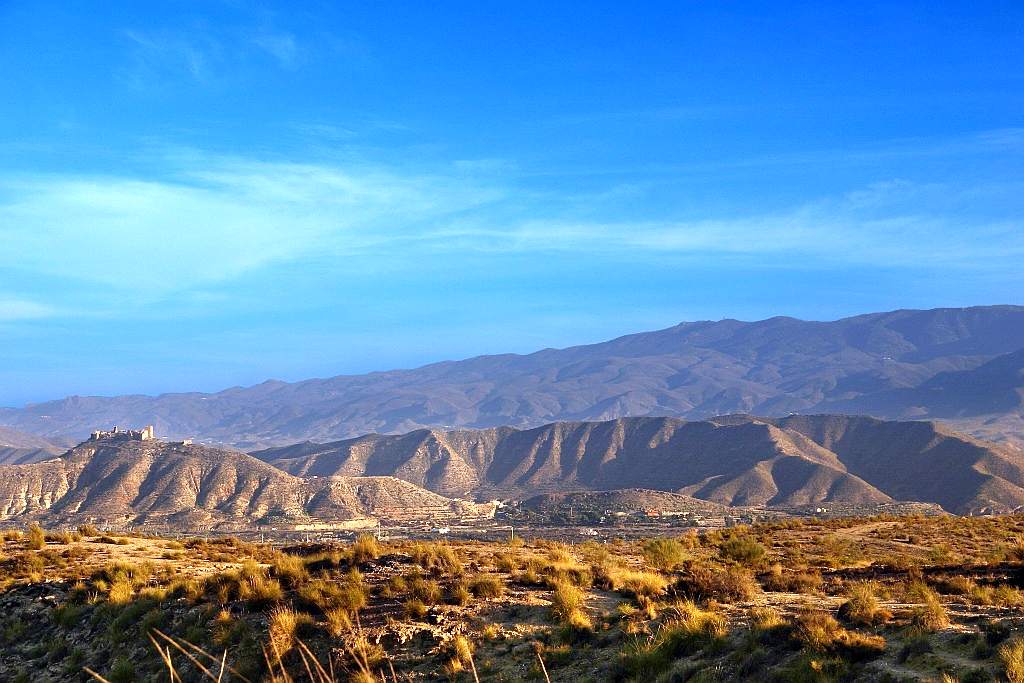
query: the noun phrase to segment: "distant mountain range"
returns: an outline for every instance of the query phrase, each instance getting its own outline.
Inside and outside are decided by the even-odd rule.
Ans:
[[[246,454],[201,446],[152,441],[108,439],[84,442],[58,458],[32,464],[0,465],[0,521],[14,519],[39,519],[51,525],[91,521],[119,526],[144,525],[193,530],[225,526],[247,528],[256,524],[287,525],[372,521],[377,518],[398,519],[422,519],[487,515],[486,506],[452,500],[392,477],[334,477],[307,479],[293,476]]]
[[[155,396],[76,397],[0,411],[0,424],[49,438],[82,439],[96,426],[156,424],[158,433],[175,438],[189,437],[246,448],[286,444],[306,439],[325,441],[370,433],[403,433],[426,427],[529,428],[556,421],[606,420],[629,416],[670,416],[696,420],[736,412],[775,416],[802,413],[867,414],[890,419],[940,419],[970,433],[1010,444],[1024,444],[1024,306],[993,306],[868,314],[826,323],[781,317],[755,322],[728,321],[683,323],[669,329],[626,336],[607,342],[530,354],[487,356],[403,370],[286,383],[277,381],[210,394],[190,393]]]
[[[1024,506],[1024,452],[977,440],[931,422],[899,422],[838,415],[795,416],[777,419],[735,415],[694,422],[671,418],[621,418],[613,421],[557,423],[522,431],[506,427],[481,430],[421,430],[402,435],[372,435],[326,444],[306,443],[254,452],[254,456],[296,476],[343,476],[391,475],[447,496],[506,497],[526,498],[542,493],[635,488],[669,491],[728,506],[801,506],[833,502],[867,505],[904,501],[935,503],[955,513],[1008,512]]]

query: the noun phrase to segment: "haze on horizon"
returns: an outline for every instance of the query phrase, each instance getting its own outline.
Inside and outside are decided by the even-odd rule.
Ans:
[[[503,7],[466,3],[332,6],[328,3],[173,2],[76,7],[15,1],[0,4],[0,73],[8,96],[0,108],[0,406],[78,394],[161,393],[356,373],[478,355],[574,345],[699,319],[756,319],[779,315],[826,320],[877,310],[1020,302],[1024,278],[1024,48],[1020,38],[1024,7],[1015,2],[829,4],[781,9],[774,3],[650,3],[641,14],[619,3],[517,3]]]

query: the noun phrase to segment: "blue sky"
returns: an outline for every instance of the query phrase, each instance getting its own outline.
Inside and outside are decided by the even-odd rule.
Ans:
[[[0,406],[78,394],[212,390],[274,378],[289,380],[412,366],[436,360],[588,342],[692,319],[755,319],[780,314],[819,319],[892,308],[1020,302],[1024,276],[1024,5],[1018,2],[908,3],[495,3],[17,2],[0,2],[0,272]]]

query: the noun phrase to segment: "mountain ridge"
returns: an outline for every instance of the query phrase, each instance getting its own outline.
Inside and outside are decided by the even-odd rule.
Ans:
[[[371,432],[404,433],[420,428],[461,426],[478,429],[507,425],[528,428],[555,421],[604,420],[627,416],[671,415],[692,420],[739,412],[783,417],[791,412],[829,412],[873,415],[885,418],[942,418],[986,438],[1024,442],[1024,378],[1014,374],[993,414],[983,382],[1003,381],[982,371],[988,363],[1011,362],[1024,352],[1024,306],[998,306],[895,311],[860,315],[833,321],[805,321],[783,316],[752,322],[733,320],[686,322],[661,330],[625,335],[608,341],[524,354],[505,354],[434,363],[416,368],[284,383],[276,380],[210,394],[194,392],[154,396],[74,397],[13,409],[0,409],[0,424],[47,437],[83,437],[98,424],[156,424],[158,432],[175,438],[190,437],[247,448],[351,437]],[[967,380],[983,383],[955,411],[924,399],[942,393],[927,382],[953,381],[958,373],[968,373]]]
[[[987,443],[930,422],[898,422],[839,415],[793,416],[779,419],[730,414],[700,422],[667,417],[634,417],[602,422],[560,422],[525,430],[506,428],[475,430],[419,430],[401,435],[369,435],[317,445],[307,443],[252,452],[253,456],[299,476],[358,476],[388,474],[448,496],[528,498],[541,494],[638,488],[672,492],[727,506],[795,507],[834,502],[872,505],[901,501],[936,503],[951,512],[1013,511],[1024,505],[1024,454],[997,444]]]
[[[487,515],[479,505],[449,499],[393,477],[327,477],[312,479],[298,478],[246,454],[203,446],[150,440],[101,439],[83,442],[59,457],[43,462],[20,465],[0,465],[0,519],[43,519],[54,525],[98,520],[117,525],[153,524],[177,528],[198,529],[229,525],[248,527],[260,524],[322,524],[371,521],[380,515],[396,519],[429,516]]]

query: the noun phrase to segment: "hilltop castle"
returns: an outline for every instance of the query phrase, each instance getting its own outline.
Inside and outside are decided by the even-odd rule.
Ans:
[[[155,439],[155,431],[153,425],[149,425],[140,430],[121,430],[118,426],[114,426],[111,431],[99,430],[93,431],[91,435],[90,440],[94,441],[113,438],[127,440],[145,441]]]

